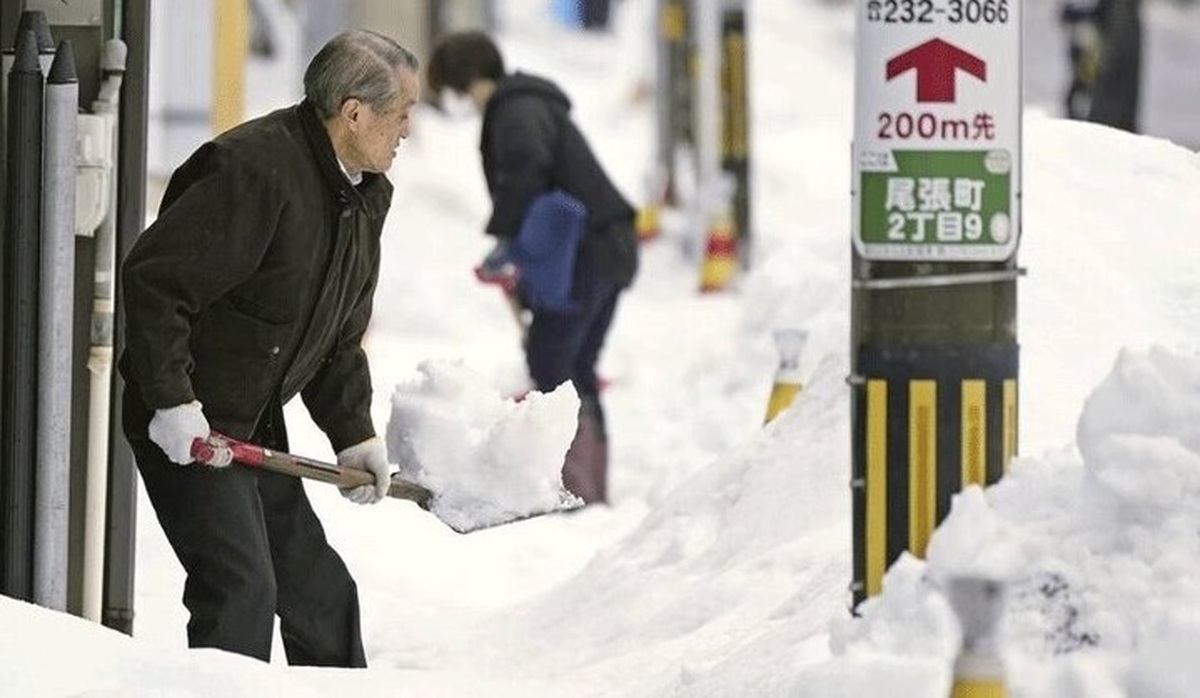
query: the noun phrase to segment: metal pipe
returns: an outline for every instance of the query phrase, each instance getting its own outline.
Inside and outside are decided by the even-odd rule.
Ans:
[[[120,19],[114,23],[126,45],[118,135],[118,170],[122,175],[117,180],[117,257],[121,259],[145,226],[146,183],[146,160],[147,86],[150,25],[150,0],[120,0]],[[110,428],[109,481],[103,624],[128,635],[133,635],[138,481],[133,456],[121,428],[121,392],[123,385],[119,373],[114,373],[112,385],[113,396]],[[113,354],[119,355],[123,347],[121,331],[123,317],[118,303],[113,340]]]
[[[33,585],[34,603],[61,611],[66,611],[69,523],[70,457],[74,299],[75,196],[76,190],[75,150],[79,87],[71,41],[62,41],[58,46],[45,86],[45,141],[43,155],[43,190],[39,333],[39,386],[37,420],[37,470],[35,483]]]
[[[126,48],[120,40],[111,40],[105,43],[102,65],[104,76],[99,95],[91,107],[94,113],[109,120],[113,175],[110,179],[108,210],[95,235],[95,268],[94,293],[88,367],[90,374],[87,479],[86,489],[82,602],[83,617],[100,622],[104,579],[109,430],[113,353],[114,280],[116,257],[118,107],[121,83],[124,75]]]
[[[3,493],[3,594],[26,601],[32,599],[32,508],[34,468],[37,361],[36,337],[37,315],[38,238],[41,218],[40,203],[42,130],[44,81],[39,61],[35,32],[26,30],[18,35],[13,66],[8,76],[7,207],[5,214],[3,274],[4,301],[3,364],[0,379],[2,411],[0,417],[0,489]]]
[[[44,11],[25,11],[19,2],[1,2],[0,7],[0,52],[0,65],[4,66],[0,72],[0,133],[8,133],[6,124],[7,112],[7,87],[5,81],[13,63],[13,49],[17,38],[25,31],[33,31],[37,40],[40,54],[54,51]],[[6,177],[6,168],[0,164],[0,212],[5,210],[5,198],[7,190]],[[6,138],[0,137],[0,163],[7,163],[7,149]],[[43,72],[48,68],[48,62],[43,62]],[[2,268],[2,253],[0,253],[0,268]]]

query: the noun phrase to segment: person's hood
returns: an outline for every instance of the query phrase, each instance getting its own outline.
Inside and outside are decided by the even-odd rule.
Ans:
[[[540,96],[545,99],[559,103],[566,110],[571,109],[571,103],[568,97],[559,87],[549,80],[530,74],[519,72],[515,72],[507,75],[498,82],[490,102],[497,103],[511,97],[532,94]]]

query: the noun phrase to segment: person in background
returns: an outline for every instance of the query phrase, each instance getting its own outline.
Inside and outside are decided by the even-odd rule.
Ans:
[[[191,614],[187,629],[189,646],[218,648],[269,661],[276,614],[289,664],[365,668],[356,584],[339,555],[331,548],[298,478],[242,467],[217,468],[193,463],[192,448],[197,440],[220,446],[213,432],[280,450],[288,449],[282,406],[298,394],[331,443],[340,466],[372,472],[376,483],[342,491],[354,503],[375,503],[386,495],[391,470],[370,418],[371,380],[361,341],[369,321],[380,264],[380,237],[393,192],[386,174],[410,128],[410,111],[419,96],[419,61],[410,51],[374,31],[351,30],[333,37],[311,60],[304,77],[304,100],[236,127],[198,148],[172,175],[157,218],[133,245],[121,268],[126,342],[119,366],[124,379],[123,426],[155,513],[186,574],[183,602]]]
[[[1066,98],[1066,111],[1070,118],[1083,119],[1136,133],[1139,127],[1142,51],[1141,0],[1067,0],[1060,7],[1060,21],[1067,32],[1072,75]]]
[[[564,486],[589,503],[607,502],[608,439],[595,369],[622,291],[631,285],[638,268],[638,253],[633,208],[612,183],[570,115],[571,101],[557,85],[541,77],[521,72],[508,73],[498,47],[487,34],[476,31],[452,33],[437,40],[429,59],[426,74],[429,90],[451,104],[468,100],[482,116],[480,159],[492,202],[492,211],[485,233],[498,239],[501,251],[517,237],[528,209],[538,196],[551,192],[564,192],[581,202],[586,212],[584,231],[577,248],[570,288],[574,310],[533,307],[524,345],[527,368],[536,390],[547,393],[566,381],[572,381],[581,401],[578,429],[563,466]]]
[[[1094,13],[1102,36],[1102,48],[1088,116],[1089,121],[1137,133],[1139,128],[1142,62],[1142,39],[1141,0],[1097,0]]]
[[[1064,102],[1067,117],[1072,119],[1087,120],[1091,107],[1092,97],[1095,87],[1103,41],[1096,19],[1095,4],[1089,1],[1068,0],[1060,6],[1059,20],[1068,37],[1068,56],[1070,67],[1070,79]]]

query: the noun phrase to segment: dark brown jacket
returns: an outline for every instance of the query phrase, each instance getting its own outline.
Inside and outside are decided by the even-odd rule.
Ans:
[[[139,237],[121,268],[127,346],[120,362],[121,374],[148,411],[199,399],[214,430],[247,439],[272,399],[282,405],[298,393],[336,451],[375,435],[369,412],[372,392],[367,360],[360,343],[369,321],[380,262],[380,237],[393,187],[383,175],[367,174],[357,188],[342,173],[325,130],[310,104],[303,103],[240,125],[201,147],[172,175],[157,220]]]

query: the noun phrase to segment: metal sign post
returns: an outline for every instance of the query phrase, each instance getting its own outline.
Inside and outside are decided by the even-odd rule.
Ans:
[[[1017,360],[1016,325],[1016,253],[1020,231],[1021,141],[1021,0],[871,0],[857,4],[855,138],[853,152],[852,318],[851,322],[854,548],[854,603],[880,591],[884,569],[905,550],[922,557],[933,528],[948,514],[951,496],[967,485],[995,483],[1015,453]]]

